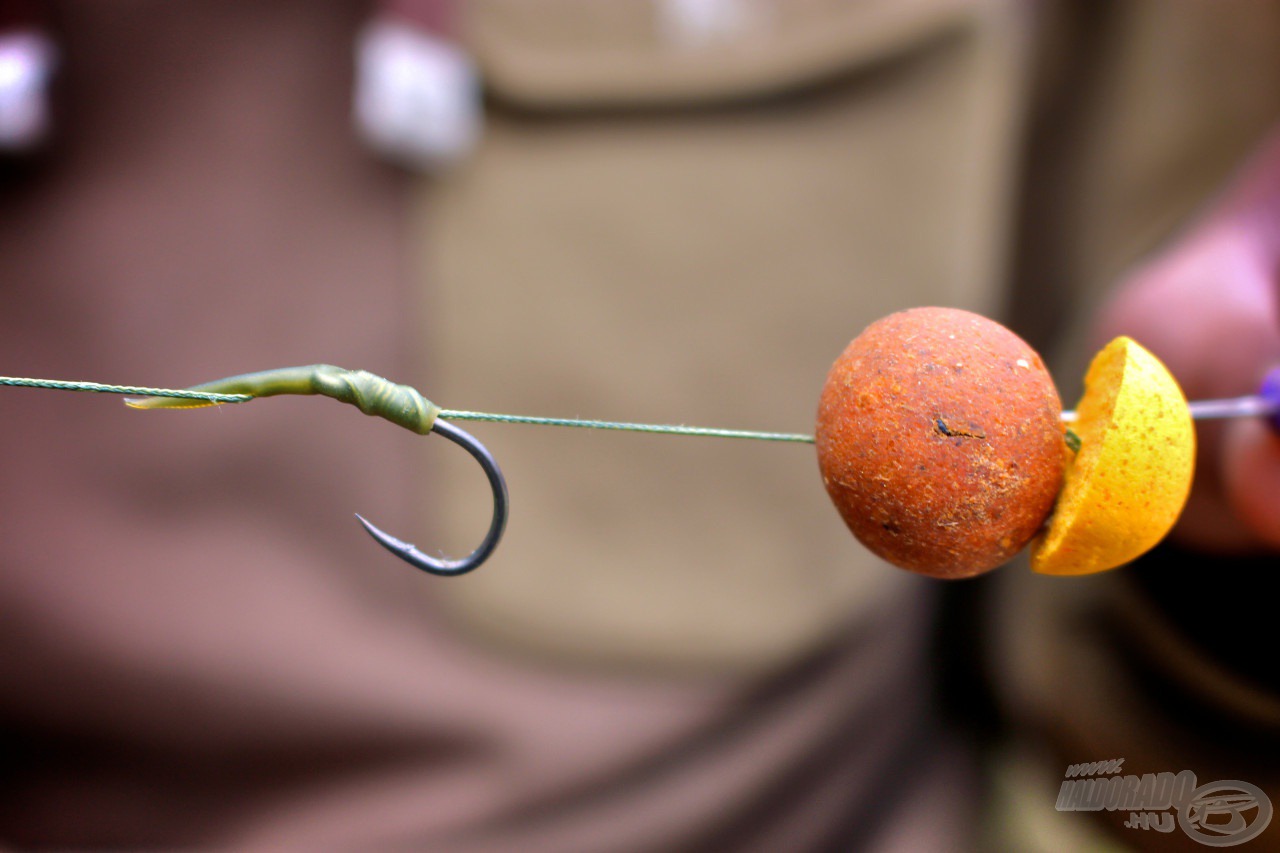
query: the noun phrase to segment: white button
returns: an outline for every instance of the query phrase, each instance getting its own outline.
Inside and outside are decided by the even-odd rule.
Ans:
[[[457,45],[425,31],[393,21],[383,20],[370,24],[358,38],[354,114],[356,126],[364,140],[379,153],[403,165],[425,170],[447,166],[465,157],[476,146],[482,127],[481,89],[477,70],[469,56]]]

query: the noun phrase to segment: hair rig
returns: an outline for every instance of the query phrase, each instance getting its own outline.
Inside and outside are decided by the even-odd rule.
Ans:
[[[279,395],[323,395],[355,406],[363,413],[384,419],[419,434],[436,433],[463,447],[478,461],[489,482],[493,497],[493,514],[488,531],[479,546],[469,555],[460,559],[433,557],[384,531],[357,513],[356,517],[372,537],[386,549],[411,565],[431,574],[447,576],[464,574],[483,564],[497,547],[506,526],[509,502],[507,487],[500,467],[486,448],[470,434],[440,418],[441,410],[410,386],[395,383],[364,370],[349,370],[329,365],[317,365],[276,369],[235,376],[192,387],[189,391],[228,396],[237,399],[215,400],[153,395],[127,399],[126,403],[135,409],[191,408]]]
[[[181,390],[0,376],[0,385],[125,394],[128,406],[143,409],[197,408],[280,395],[324,395],[420,434],[437,433],[469,451],[484,472],[493,495],[493,516],[481,545],[463,559],[433,557],[356,516],[380,545],[412,566],[434,575],[455,576],[472,571],[493,555],[506,527],[510,499],[501,469],[485,446],[450,420],[475,420],[815,444],[825,489],[848,527],[867,548],[901,568],[940,578],[964,578],[990,571],[1030,545],[1032,569],[1057,576],[1089,574],[1125,564],[1155,545],[1172,528],[1189,494],[1195,453],[1193,419],[1265,417],[1280,434],[1280,366],[1267,373],[1256,395],[1188,404],[1176,382],[1157,358],[1128,337],[1115,339],[1095,357],[1085,378],[1085,392],[1076,411],[1064,411],[1042,360],[1026,342],[996,322],[956,308],[916,308],[891,315],[867,327],[835,362],[823,388],[814,435],[484,413],[439,408],[414,389],[366,372],[321,364],[237,375]]]

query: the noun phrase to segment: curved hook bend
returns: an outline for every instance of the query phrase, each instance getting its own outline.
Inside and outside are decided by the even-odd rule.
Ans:
[[[440,419],[436,419],[431,430],[463,447],[477,460],[487,476],[494,498],[493,514],[488,532],[478,547],[468,556],[458,560],[432,557],[420,551],[412,544],[404,542],[388,534],[358,514],[356,516],[369,534],[386,549],[414,567],[433,575],[454,576],[467,573],[484,563],[495,549],[505,529],[508,513],[508,493],[504,478],[495,460],[486,448],[467,432]]]

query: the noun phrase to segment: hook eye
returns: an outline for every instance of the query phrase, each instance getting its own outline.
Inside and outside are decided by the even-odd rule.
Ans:
[[[455,560],[442,557],[432,557],[420,551],[412,544],[404,542],[388,534],[358,514],[357,518],[371,536],[386,549],[414,567],[433,575],[448,576],[462,575],[478,567],[486,561],[495,549],[504,531],[508,515],[508,493],[504,478],[494,458],[482,444],[467,432],[438,418],[432,426],[432,430],[466,449],[479,463],[486,475],[493,493],[493,514],[488,532],[478,547],[467,557]]]

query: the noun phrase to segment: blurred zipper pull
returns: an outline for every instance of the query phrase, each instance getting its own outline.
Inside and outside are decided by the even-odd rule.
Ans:
[[[0,28],[0,154],[19,155],[34,151],[47,141],[52,129],[51,84],[58,61],[58,50],[53,38],[42,27],[19,25]]]
[[[467,52],[453,40],[447,26],[453,4],[439,0],[404,0],[386,4],[362,31],[357,39],[354,116],[357,131],[366,144],[380,155],[400,165],[422,172],[439,171],[464,160],[476,147],[482,130],[482,91],[478,70]]]

